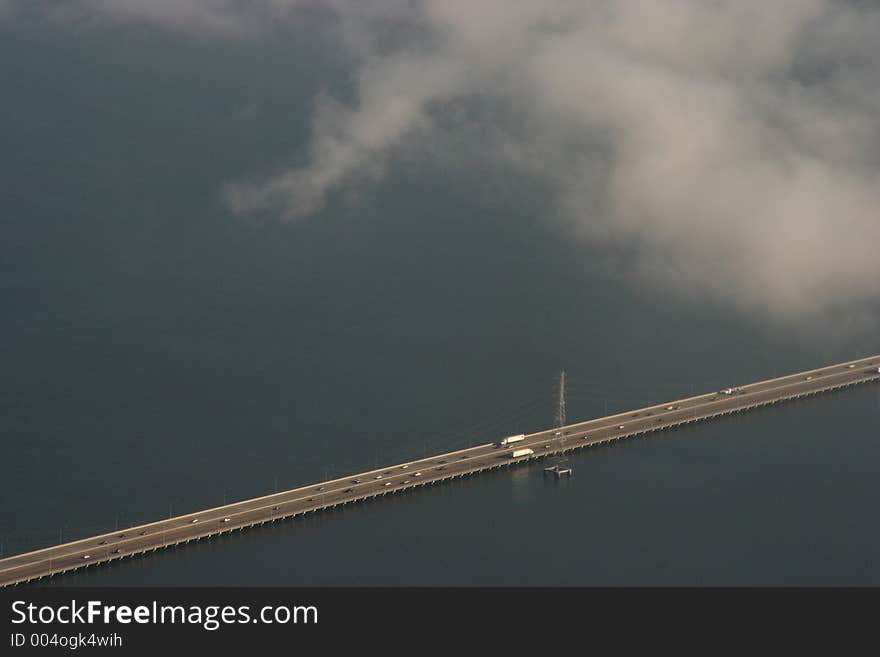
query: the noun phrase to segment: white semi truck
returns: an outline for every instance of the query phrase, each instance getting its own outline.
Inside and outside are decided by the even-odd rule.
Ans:
[[[518,458],[534,454],[533,450],[529,448],[513,450],[510,455],[511,458]]]
[[[505,438],[499,441],[498,444],[500,446],[505,446],[509,444],[521,441],[525,439],[525,434],[519,434],[517,435],[512,435]]]

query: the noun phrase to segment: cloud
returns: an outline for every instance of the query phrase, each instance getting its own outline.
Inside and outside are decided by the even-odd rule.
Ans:
[[[402,148],[422,148],[425,155],[463,144],[461,157],[511,167],[544,183],[553,193],[555,216],[584,241],[617,246],[629,253],[632,274],[661,291],[700,301],[707,299],[775,319],[802,320],[845,308],[855,313],[879,300],[880,261],[875,254],[880,228],[880,11],[857,0],[536,0],[437,0],[380,2],[267,0],[247,7],[233,0],[79,0],[76,6],[119,20],[139,20],[214,36],[252,36],[278,20],[306,20],[303,9],[319,7],[331,19],[323,35],[349,59],[355,92],[350,100],[324,95],[316,99],[306,166],[225,185],[222,197],[235,213],[269,212],[288,219],[310,217],[332,193],[354,184],[374,184],[393,171],[395,154]],[[455,113],[463,106],[480,106],[482,111]],[[477,147],[460,135],[477,136]]]
[[[455,63],[442,59],[423,59],[413,56],[387,56],[374,64],[362,67],[357,79],[359,98],[357,108],[350,108],[325,95],[318,99],[313,127],[310,165],[304,169],[288,171],[258,185],[237,183],[228,185],[223,196],[235,212],[250,212],[271,208],[289,218],[309,214],[320,207],[327,192],[352,177],[374,177],[381,172],[381,163],[386,151],[392,146],[429,123],[426,106],[432,99],[444,96],[457,88],[463,72]]]

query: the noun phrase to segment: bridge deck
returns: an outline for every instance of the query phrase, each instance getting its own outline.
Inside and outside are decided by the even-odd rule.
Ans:
[[[389,466],[133,527],[16,555],[0,560],[0,587],[66,572],[272,522],[294,518],[391,494],[398,494],[419,487],[598,445],[790,400],[880,380],[880,355],[739,386],[732,394],[709,393],[646,407],[531,434],[507,448],[491,443]],[[511,457],[513,450],[532,449],[532,454],[516,458]]]

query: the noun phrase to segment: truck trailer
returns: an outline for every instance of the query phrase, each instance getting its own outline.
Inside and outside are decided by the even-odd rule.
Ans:
[[[534,454],[534,450],[527,448],[523,449],[514,450],[510,453],[510,457],[515,459],[516,458],[527,456]]]
[[[505,438],[498,442],[498,446],[505,446],[509,444],[524,440],[525,438],[525,434],[520,434],[516,435],[512,435]]]

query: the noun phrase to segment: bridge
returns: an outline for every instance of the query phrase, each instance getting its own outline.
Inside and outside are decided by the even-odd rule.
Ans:
[[[649,406],[600,418],[528,434],[510,445],[490,443],[366,471],[281,492],[245,500],[19,554],[0,560],[0,586],[7,586],[93,566],[273,522],[283,521],[392,494],[399,494],[424,486],[587,448],[761,407],[880,380],[880,359],[878,355]]]

